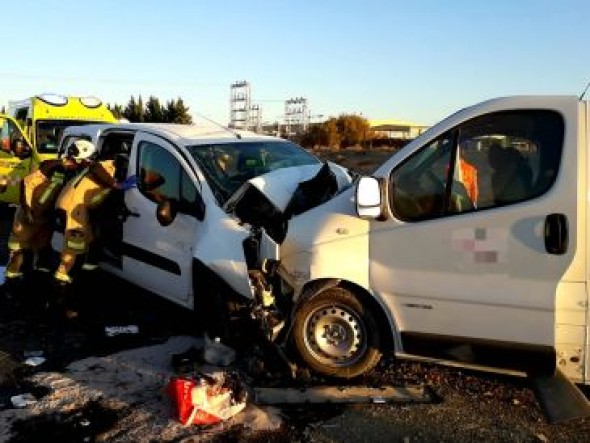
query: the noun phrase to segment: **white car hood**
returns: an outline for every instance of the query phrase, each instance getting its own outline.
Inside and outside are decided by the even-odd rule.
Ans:
[[[279,246],[286,236],[290,219],[328,201],[352,184],[353,178],[346,169],[333,163],[319,164],[279,169],[251,179],[240,187],[225,204],[222,211],[211,211],[208,216],[211,226],[215,226],[215,235],[204,235],[199,237],[198,243],[195,247],[195,257],[220,276],[237,292],[249,298],[253,297],[248,272],[248,263],[266,258],[279,259]],[[245,243],[254,230],[262,229],[262,234],[259,238],[258,257],[252,258]]]
[[[327,162],[323,164],[301,166],[279,169],[251,179],[239,188],[227,202],[224,208],[227,212],[234,214],[241,222],[256,226],[263,227],[272,238],[279,243],[284,239],[289,219],[329,200],[352,184],[353,178],[345,168],[334,163]]]

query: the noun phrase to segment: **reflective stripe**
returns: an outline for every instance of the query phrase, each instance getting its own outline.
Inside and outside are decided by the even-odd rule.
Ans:
[[[54,278],[59,281],[67,283],[71,283],[72,282],[72,278],[68,275],[59,271],[54,274]]]
[[[83,178],[84,178],[89,171],[89,169],[90,168],[86,167],[77,174],[70,182],[70,183],[72,187],[76,187],[82,179]]]
[[[82,269],[85,270],[94,270],[98,268],[98,265],[89,263],[86,263],[82,265]]]
[[[21,272],[15,272],[7,270],[6,270],[5,274],[5,278],[17,278],[22,276],[24,274]]]
[[[110,190],[111,189],[105,189],[107,190],[103,190],[98,194],[92,198],[90,203],[91,205],[96,204],[102,201],[106,196]]]
[[[23,249],[21,243],[22,242],[14,241],[10,241],[7,243],[8,249],[15,251]]]
[[[44,204],[47,200],[54,192],[57,186],[61,186],[64,180],[65,175],[57,172],[53,174],[53,175],[49,184],[45,190],[42,194],[39,200],[40,204]]]
[[[85,248],[85,243],[84,241],[68,240],[67,240],[66,244],[69,248],[77,250],[84,250]]]

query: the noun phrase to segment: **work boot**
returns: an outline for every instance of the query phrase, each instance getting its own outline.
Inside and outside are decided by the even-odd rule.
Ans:
[[[72,283],[60,282],[55,283],[56,287],[52,310],[54,317],[58,322],[60,318],[66,320],[72,320],[77,318],[79,314],[72,291]]]
[[[88,251],[84,258],[84,262],[82,265],[82,270],[89,271],[93,271],[97,269],[100,261],[101,255],[101,246],[98,241],[90,243]]]
[[[43,248],[39,251],[37,259],[35,265],[34,270],[41,273],[45,273],[50,274],[55,267],[55,259],[53,251],[51,246]]]

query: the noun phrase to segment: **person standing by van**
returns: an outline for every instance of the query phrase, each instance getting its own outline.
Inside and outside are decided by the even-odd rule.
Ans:
[[[5,280],[3,287],[5,294],[11,297],[18,297],[23,284],[24,273],[23,268],[27,261],[32,267],[34,260],[36,270],[48,271],[51,252],[50,242],[53,231],[53,220],[55,203],[60,192],[66,183],[83,165],[67,152],[61,159],[52,159],[43,161],[36,170],[26,176],[21,183],[20,204],[15,213],[8,243],[9,257],[4,276]]]
[[[134,177],[119,184],[115,179],[116,165],[115,160],[106,160],[98,161],[97,156],[97,150],[94,144],[85,140],[77,140],[74,145],[74,156],[85,161],[87,165],[81,172],[68,182],[57,199],[56,209],[65,221],[63,246],[59,264],[54,274],[54,281],[57,287],[56,306],[69,318],[77,316],[77,310],[73,308],[71,287],[76,274],[81,268],[95,235],[91,219],[91,212],[98,209],[113,189],[125,190],[135,186]]]

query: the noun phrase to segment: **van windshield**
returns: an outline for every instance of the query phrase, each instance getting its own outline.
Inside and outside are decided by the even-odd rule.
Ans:
[[[225,203],[246,181],[257,176],[279,169],[296,166],[313,165],[322,162],[303,148],[293,143],[285,141],[258,141],[256,142],[242,142],[188,146],[188,150],[199,165],[212,189],[221,204]]]
[[[99,123],[98,121],[80,120],[38,120],[36,123],[36,138],[35,142],[39,153],[54,154],[58,152],[59,145],[64,129],[70,126],[78,126]]]

